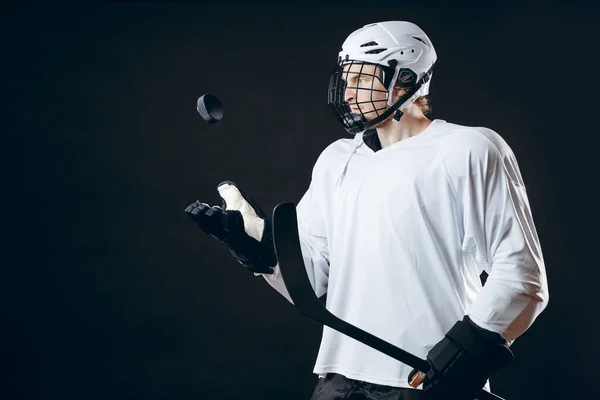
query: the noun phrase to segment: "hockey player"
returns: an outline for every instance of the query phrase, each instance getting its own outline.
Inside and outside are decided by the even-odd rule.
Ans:
[[[495,132],[487,128],[463,126],[436,119],[432,121],[424,114],[436,53],[429,38],[417,25],[407,22],[391,21],[366,25],[351,34],[343,44],[329,86],[329,103],[335,115],[353,138],[336,140],[321,153],[313,169],[310,186],[297,206],[299,232],[306,269],[317,296],[327,293],[326,307],[336,316],[420,357],[426,357],[432,368],[416,391],[413,369],[359,342],[325,326],[314,372],[320,376],[312,399],[474,399],[494,371],[510,364],[514,356],[508,346],[527,330],[548,302],[548,289],[543,258],[524,184],[514,155],[507,143]],[[255,275],[259,275],[291,302],[279,273],[271,235],[270,218],[232,182],[224,182],[217,187],[223,201],[222,207],[196,202],[185,211],[205,231],[228,245],[233,256]],[[485,270],[489,275],[483,287],[479,276]]]

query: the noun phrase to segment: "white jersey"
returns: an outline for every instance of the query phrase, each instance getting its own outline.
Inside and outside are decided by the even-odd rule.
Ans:
[[[468,315],[478,326],[501,334],[511,343],[529,327],[549,301],[544,262],[523,182],[514,154],[504,140],[491,129],[462,126],[435,119],[422,133],[375,152],[365,144],[362,133],[351,139],[340,139],[323,150],[314,167],[310,187],[297,206],[301,246],[308,274],[318,296],[327,293],[326,307],[336,316],[397,346],[422,358],[457,321]],[[412,368],[330,328],[324,327],[321,345],[314,369],[315,374],[337,373],[352,379],[396,387],[409,387],[407,377]],[[277,267],[273,275],[263,275],[269,284],[290,300]],[[490,275],[482,289],[480,274],[485,270]]]

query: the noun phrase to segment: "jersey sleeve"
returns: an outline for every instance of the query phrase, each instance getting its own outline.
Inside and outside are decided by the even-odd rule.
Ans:
[[[489,275],[486,282],[468,311],[469,317],[482,328],[499,333],[510,343],[526,331],[547,305],[549,297],[545,267],[539,239],[535,227],[526,191],[515,156],[506,143],[494,132],[489,131],[477,140],[465,163],[468,170],[456,191],[461,203],[464,234],[463,250],[474,253]]]
[[[313,170],[311,182],[308,189],[301,199],[296,208],[298,220],[298,225],[300,244],[308,277],[315,292],[318,297],[324,295],[327,291],[329,271],[329,256],[324,216],[322,212],[319,179],[315,172],[317,164]],[[288,301],[292,302],[284,283],[277,264],[273,274],[262,274],[267,282],[276,290],[284,296]]]

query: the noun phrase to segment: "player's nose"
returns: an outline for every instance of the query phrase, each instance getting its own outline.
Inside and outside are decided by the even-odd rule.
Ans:
[[[349,103],[355,100],[355,90],[352,88],[346,88],[344,92],[344,101]]]

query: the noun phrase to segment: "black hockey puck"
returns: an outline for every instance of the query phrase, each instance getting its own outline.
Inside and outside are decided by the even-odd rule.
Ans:
[[[208,123],[213,124],[219,122],[223,117],[224,111],[221,103],[217,97],[209,93],[206,93],[199,98],[197,102],[197,109],[202,118]]]

